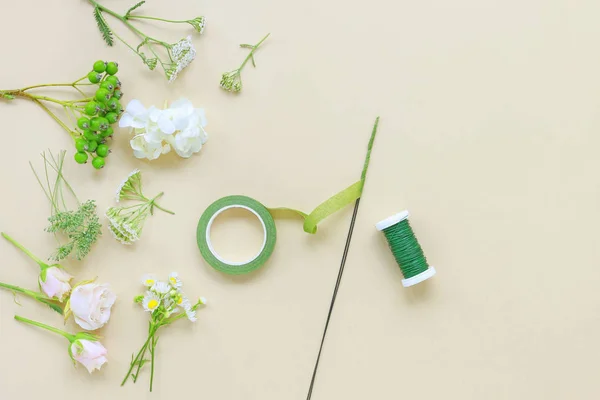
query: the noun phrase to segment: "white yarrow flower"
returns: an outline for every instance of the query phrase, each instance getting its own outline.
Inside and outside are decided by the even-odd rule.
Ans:
[[[118,187],[116,193],[116,197],[115,199],[117,203],[121,200],[122,196],[126,195],[128,191],[133,187],[132,180],[141,179],[140,175],[141,173],[139,169],[134,169],[121,183]]]
[[[171,51],[172,57],[175,63],[175,66],[167,72],[169,82],[173,82],[177,77],[180,72],[188,66],[195,59],[196,53],[195,49],[191,40],[191,36],[186,37],[188,38],[183,39],[176,43],[172,46]]]

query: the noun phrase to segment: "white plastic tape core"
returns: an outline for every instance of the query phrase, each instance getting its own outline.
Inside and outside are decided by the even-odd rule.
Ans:
[[[210,251],[220,262],[231,265],[235,266],[239,266],[247,264],[255,260],[262,253],[265,248],[267,240],[267,232],[265,224],[263,220],[257,212],[250,208],[242,205],[230,205],[219,210],[211,217],[207,225],[206,232],[206,240],[208,247]],[[232,208],[239,208],[244,209],[249,211],[256,216],[261,223],[263,230],[263,241],[262,245],[260,249],[255,256],[247,260],[239,262],[234,262],[226,260],[219,255],[214,248],[211,240],[210,231],[215,218],[223,212]]]
[[[399,213],[389,217],[381,221],[376,224],[376,228],[380,231],[382,231],[387,228],[392,226],[408,218],[410,213],[406,210]]]

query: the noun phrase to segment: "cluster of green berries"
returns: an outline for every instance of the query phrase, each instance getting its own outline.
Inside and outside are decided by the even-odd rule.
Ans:
[[[106,158],[110,152],[107,139],[112,137],[114,131],[111,126],[117,122],[123,110],[120,100],[123,94],[121,90],[121,83],[115,74],[119,71],[117,63],[99,60],[94,63],[93,69],[88,75],[88,80],[93,84],[97,84],[98,88],[93,97],[83,108],[82,116],[77,121],[77,126],[82,131],[80,137],[75,140],[76,153],[74,157],[76,162],[80,164],[87,163],[88,159],[92,157],[92,166],[98,170],[104,167]]]

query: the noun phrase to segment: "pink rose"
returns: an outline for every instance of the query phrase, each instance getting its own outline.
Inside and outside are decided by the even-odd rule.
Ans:
[[[108,322],[111,312],[111,308],[116,300],[116,296],[110,289],[108,284],[103,284],[89,283],[74,288],[70,298],[70,308],[78,325],[84,329],[92,331],[101,328]]]
[[[61,302],[63,302],[66,296],[71,291],[70,281],[73,277],[60,268],[55,266],[44,269],[39,278],[39,284],[42,291],[50,298],[55,298]]]
[[[106,359],[107,352],[106,348],[98,341],[94,341],[83,339],[78,339],[73,342],[70,348],[73,359],[81,364],[91,373],[95,370],[100,370],[103,364],[107,362],[107,357]]]

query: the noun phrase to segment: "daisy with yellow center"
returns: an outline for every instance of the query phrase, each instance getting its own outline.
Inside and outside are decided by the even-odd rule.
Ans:
[[[155,311],[155,310],[159,308],[161,300],[155,293],[149,291],[149,292],[146,293],[142,302],[142,305],[145,311],[147,311],[151,313]]]
[[[151,287],[157,282],[156,278],[152,275],[144,275],[142,279],[142,284],[147,287]]]
[[[179,289],[182,287],[182,283],[177,273],[175,272],[171,272],[173,273],[169,274],[168,280],[171,286],[177,289]]]
[[[170,289],[171,289],[169,285],[169,284],[166,283],[161,281],[157,281],[159,282],[154,283],[151,289],[154,292],[158,294],[163,295],[169,293]]]

